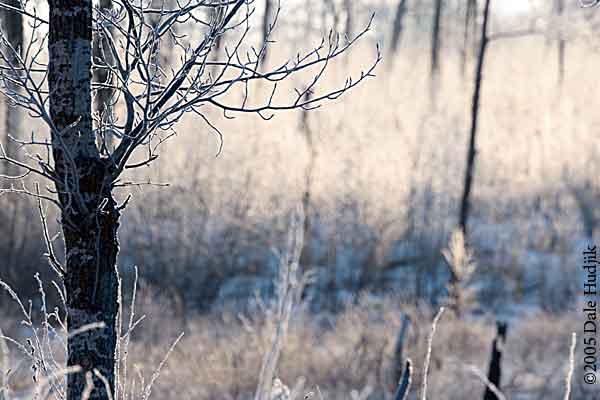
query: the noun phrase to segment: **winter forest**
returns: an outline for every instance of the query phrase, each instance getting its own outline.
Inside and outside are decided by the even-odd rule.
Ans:
[[[599,132],[600,4],[587,0],[0,0],[0,400],[339,400],[560,400],[600,400],[600,335],[597,242],[600,230]]]

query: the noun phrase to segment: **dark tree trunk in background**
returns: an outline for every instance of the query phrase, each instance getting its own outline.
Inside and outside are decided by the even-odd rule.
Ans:
[[[465,8],[465,15],[463,31],[463,48],[461,54],[461,74],[464,78],[465,75],[468,55],[469,55],[472,41],[471,39],[474,35],[476,30],[477,0],[467,0]]]
[[[488,27],[490,4],[490,0],[486,0],[484,10],[484,16],[481,34],[479,51],[475,77],[475,84],[472,102],[471,113],[471,123],[468,148],[463,192],[459,220],[459,227],[467,239],[467,225],[470,211],[471,195],[475,167],[476,147],[476,140],[478,124],[480,101],[483,79],[483,71],[485,59],[485,55],[488,43]]]
[[[171,46],[160,47],[159,44],[164,44],[168,43],[169,34],[165,34],[164,39],[161,43],[157,44],[153,49],[154,57],[153,55],[152,65],[153,69],[152,73],[157,72],[159,81],[162,81],[165,77],[161,75],[161,70],[168,68],[171,61]],[[177,2],[170,0],[152,0],[151,7],[154,10],[169,10],[177,8]],[[149,21],[152,28],[155,29],[164,21],[165,17],[160,15],[160,13],[151,13],[149,19]],[[112,1],[110,0],[102,0],[105,1]]]
[[[344,6],[346,15],[345,28],[345,34],[350,41],[353,36],[354,32],[354,15],[353,0],[344,0]]]
[[[224,42],[224,32],[223,34],[218,35],[215,40],[213,45],[213,49],[211,50],[212,56],[212,61],[218,61],[220,57]],[[211,7],[208,12],[210,13],[209,17],[214,19],[219,22],[223,17],[227,7]]]
[[[105,128],[110,121],[112,112],[112,99],[114,92],[111,88],[101,88],[96,91],[94,101],[94,112],[98,114],[99,119]],[[104,32],[95,32],[93,47],[93,56],[95,64],[106,65],[113,65],[113,60],[112,53],[107,42],[113,38],[105,36]],[[111,84],[113,83],[108,69],[104,68],[95,68],[93,74],[93,80],[98,83]],[[103,129],[102,145],[106,145],[107,149],[112,149],[114,145],[112,134],[108,131]],[[99,0],[98,8],[103,14],[108,14],[112,7],[112,0]],[[108,29],[111,34],[115,27],[109,25]]]
[[[263,16],[262,33],[262,46],[263,52],[262,63],[266,64],[268,60],[268,51],[269,47],[267,43],[269,39],[269,35],[271,28],[273,9],[273,4],[272,0],[265,0],[265,8]]]
[[[5,258],[0,263],[3,272],[13,273],[20,270],[17,267],[19,257],[27,240],[25,235],[19,232],[20,225],[18,216],[22,213],[23,207],[20,202],[5,202],[3,207],[0,211],[0,226],[6,227],[2,232],[6,234],[8,251]],[[17,152],[17,144],[8,137],[21,138],[21,110],[17,107],[10,107],[5,98],[2,104],[3,111],[0,142],[9,156],[15,158],[19,158]],[[23,46],[23,21],[20,13],[0,8],[0,23],[8,41],[18,54],[22,54]],[[19,175],[18,169],[10,163],[2,163],[0,174],[15,176]],[[21,7],[19,0],[4,0],[4,4],[17,8]],[[10,49],[2,49],[11,63],[14,59]],[[19,88],[15,84],[7,89],[18,92]]]
[[[328,14],[331,14],[333,18],[333,26],[334,30],[337,30],[339,25],[339,14],[335,2],[332,0],[323,0],[324,6],[322,9],[322,27],[323,29],[328,26],[327,19]]]
[[[438,86],[439,71],[440,67],[439,56],[441,44],[441,40],[440,36],[441,30],[441,20],[443,4],[443,0],[435,0],[434,5],[434,9],[432,25],[431,47],[430,64],[430,90],[431,102],[435,108],[436,102],[436,97]]]
[[[214,44],[214,48],[215,60],[218,60],[218,57],[223,46],[223,35],[219,35],[215,40]]]
[[[67,327],[71,333],[91,324],[104,323],[104,328],[91,329],[68,337],[68,366],[81,366],[84,371],[98,370],[108,381],[111,390],[114,394],[114,360],[117,336],[115,327],[118,288],[116,269],[116,260],[118,249],[117,234],[119,212],[112,194],[112,169],[107,159],[100,157],[92,127],[91,64],[92,38],[92,0],[49,0],[49,65],[50,113],[57,131],[52,133],[52,146],[56,173],[58,177],[57,189],[61,206],[61,220],[66,252],[66,274],[64,280],[67,298]],[[80,400],[85,386],[85,373],[68,374],[67,400]],[[90,399],[108,399],[109,395],[101,381],[95,378],[95,387]]]
[[[303,206],[305,215],[303,228],[304,238],[304,245],[301,251],[299,262],[301,266],[312,268],[311,238],[311,214],[310,214],[312,202],[312,187],[317,154],[315,143],[309,120],[309,110],[303,109],[301,113],[300,129],[304,132],[306,144],[308,152],[308,160],[305,172],[305,183],[303,199]],[[311,99],[310,91],[308,91],[304,97],[307,101]]]
[[[403,24],[407,9],[407,0],[399,0],[393,24],[390,45],[390,51],[392,55],[396,54],[398,50],[401,40],[403,29]]]
[[[394,400],[407,400],[411,385],[412,381],[412,363],[410,359],[407,359],[403,374],[401,380],[399,381],[397,389],[394,395]]]
[[[443,3],[443,0],[435,0],[434,5],[434,11],[432,25],[431,49],[430,66],[430,72],[432,77],[438,74],[439,70],[439,59],[440,43],[441,19]]]
[[[6,35],[7,40],[18,53],[22,55],[23,39],[23,25],[22,16],[20,13],[4,9],[0,9],[0,16],[2,27]],[[14,142],[8,137],[10,135],[18,139],[21,135],[21,113],[17,107],[10,107],[4,100],[3,130],[4,136],[3,145],[10,156],[16,157],[16,147]],[[17,8],[21,8],[21,4],[19,0],[5,0],[4,4]],[[14,174],[13,168],[7,164],[5,172],[10,175]],[[14,58],[9,50],[4,50],[7,57],[11,63]],[[13,84],[12,90],[18,90]],[[15,62],[14,65],[19,65]]]
[[[406,337],[408,329],[410,323],[410,319],[407,315],[403,315],[401,322],[400,330],[398,336],[396,340],[394,351],[393,366],[393,381],[396,385],[400,382],[404,372],[403,367],[405,362],[404,357],[404,349],[406,341]]]
[[[564,80],[565,70],[565,60],[566,42],[564,36],[564,30],[562,17],[564,12],[565,6],[565,0],[555,0],[555,5],[556,13],[558,17],[559,21],[557,44],[558,68],[558,81],[559,89],[562,85]]]
[[[502,366],[501,364],[504,344],[506,340],[507,330],[507,323],[497,322],[497,335],[493,342],[492,346],[490,362],[488,372],[488,381],[494,385],[499,391],[501,386]],[[483,400],[500,400],[489,387],[486,387]]]
[[[306,22],[304,28],[304,35],[302,39],[303,40],[310,40],[311,36],[310,36],[313,31],[314,27],[313,22],[314,14],[314,10],[315,6],[313,1],[309,0],[306,0],[305,5],[306,3]]]

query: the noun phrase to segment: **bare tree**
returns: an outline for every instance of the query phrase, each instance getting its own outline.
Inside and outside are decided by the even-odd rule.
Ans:
[[[350,38],[353,36],[354,26],[354,12],[353,1],[351,0],[344,0],[344,6],[346,19],[345,22],[345,33],[346,37]]]
[[[19,56],[23,53],[23,20],[21,15],[18,10],[22,9],[22,2],[19,0],[6,0],[3,7],[0,7],[0,20],[3,31],[11,47],[14,48]],[[19,139],[21,128],[21,116],[18,109],[12,106],[11,101],[4,101],[4,112],[3,129],[5,137],[3,143],[7,152],[14,157],[16,152],[15,142],[10,139],[10,135]],[[12,173],[11,169],[8,165],[5,172]],[[18,89],[14,85],[13,90]]]
[[[441,45],[441,20],[443,8],[443,0],[434,0],[434,10],[432,23],[431,42],[430,69],[430,99],[433,106],[436,107],[436,97],[438,85],[439,71],[440,67],[439,56]]]
[[[18,0],[6,0],[0,8],[0,21],[2,30],[10,46],[2,48],[0,46],[0,51],[10,56],[13,61],[18,57],[22,57],[23,47],[23,20],[19,10],[28,3]],[[17,256],[24,249],[25,239],[19,245],[17,240],[19,223],[18,216],[24,208],[14,201],[11,205],[6,203],[0,212],[0,225],[6,227],[8,253],[3,265],[6,271],[14,270]],[[3,109],[2,132],[3,136],[0,140],[0,149],[17,158],[18,145],[11,138],[20,139],[22,134],[22,114],[9,98],[3,96],[2,103]],[[0,175],[13,175],[19,173],[13,165],[0,165]],[[8,83],[13,91],[19,93],[19,86],[13,84],[13,78]],[[14,79],[18,79],[19,71],[15,71]],[[10,50],[15,49],[14,56]]]
[[[90,399],[118,399],[122,389],[116,381],[115,364],[117,337],[115,326],[118,294],[117,255],[119,250],[118,231],[121,213],[128,203],[130,195],[120,204],[114,190],[131,185],[124,176],[126,171],[148,165],[157,159],[160,145],[172,136],[172,129],[185,113],[193,113],[220,137],[222,133],[211,120],[209,109],[218,110],[228,119],[238,113],[254,113],[267,120],[277,111],[318,108],[323,101],[336,99],[371,76],[380,60],[379,51],[373,63],[355,79],[347,78],[340,87],[324,92],[317,89],[327,68],[370,30],[370,24],[354,38],[343,44],[338,36],[331,35],[312,50],[299,55],[269,71],[259,73],[258,66],[265,50],[247,51],[253,9],[251,0],[186,0],[174,8],[155,8],[147,2],[113,0],[113,13],[100,12],[92,18],[92,0],[50,0],[49,20],[42,18],[38,12],[20,11],[33,29],[22,57],[3,34],[0,41],[10,52],[0,52],[0,88],[13,103],[44,122],[50,130],[50,140],[39,133],[29,140],[18,142],[25,149],[30,149],[27,160],[21,162],[0,151],[0,160],[19,168],[22,173],[7,178],[22,184],[1,190],[0,194],[17,193],[50,202],[58,207],[65,248],[64,261],[54,252],[51,240],[47,240],[49,264],[63,280],[67,307],[68,347],[68,366],[80,366],[84,372],[68,375],[67,400],[79,400],[86,386],[85,371],[95,374]],[[112,89],[115,107],[123,116],[104,127],[93,126],[92,95],[100,89]],[[169,35],[179,56],[179,63],[168,70],[158,67],[154,52]],[[237,34],[237,40],[221,60],[214,61],[211,55],[216,38],[225,32]],[[272,86],[271,94],[263,101],[250,98],[251,85],[257,81]],[[112,59],[92,59],[93,30],[101,32],[107,39],[100,42],[100,54],[111,53]],[[297,76],[305,89],[290,89],[286,100],[281,99],[281,82]],[[204,28],[201,40],[173,33],[186,24]],[[53,183],[53,188],[32,190],[23,177],[33,175]],[[92,67],[107,70],[112,82],[92,82]],[[113,149],[102,143],[105,128],[118,138]],[[206,19],[206,9],[227,7],[219,17]],[[315,92],[310,99],[304,99],[307,92]],[[46,157],[40,155],[39,148],[46,149]]]
[[[469,56],[472,41],[471,39],[475,34],[476,26],[477,4],[477,0],[467,0],[465,8],[465,14],[463,32],[463,47],[461,53],[461,73],[464,77],[466,70],[467,60],[468,54]]]
[[[304,267],[312,265],[312,257],[310,245],[310,233],[312,228],[311,223],[310,212],[312,204],[312,191],[317,155],[317,150],[315,142],[314,133],[311,127],[309,115],[309,110],[302,110],[301,114],[300,125],[301,131],[303,132],[308,152],[308,160],[305,171],[305,176],[303,202],[303,207],[305,214],[303,226],[303,230],[304,244],[300,256],[300,265]],[[305,100],[310,100],[311,93],[307,92],[305,96]]]
[[[399,47],[403,30],[404,28],[403,24],[407,9],[407,4],[408,0],[399,0],[393,24],[392,29],[390,44],[390,52],[394,55],[397,51]]]
[[[483,78],[483,71],[487,46],[489,41],[488,33],[488,29],[490,5],[490,0],[486,0],[483,12],[483,21],[476,69],[474,90],[471,107],[471,123],[465,173],[463,192],[459,218],[459,226],[466,238],[467,236],[467,224],[469,215],[471,200],[471,192],[473,181],[475,165],[477,129],[478,129],[479,110]]]
[[[327,27],[327,18],[329,14],[333,17],[333,21],[332,25],[334,30],[338,29],[340,16],[334,0],[324,0],[322,10],[322,28]]]
[[[557,81],[559,88],[563,86],[562,85],[564,80],[565,70],[565,63],[566,41],[564,35],[564,31],[562,18],[564,13],[565,8],[565,4],[564,0],[555,0],[554,6],[556,15],[559,19],[558,35],[557,40],[557,54],[558,76],[558,81]]]
[[[261,49],[263,49],[263,53],[262,62],[265,63],[268,61],[268,41],[271,33],[273,21],[273,4],[272,0],[265,0],[265,6],[263,15],[262,32],[262,44]]]

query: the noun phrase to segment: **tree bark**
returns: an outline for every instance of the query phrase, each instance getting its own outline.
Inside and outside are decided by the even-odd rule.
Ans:
[[[103,32],[96,32],[93,45],[93,52],[94,64],[98,64],[98,68],[94,68],[93,77],[94,82],[108,84],[112,84],[112,78],[109,70],[105,67],[113,65],[113,57],[106,42],[113,39],[110,37],[106,37]],[[96,91],[94,101],[94,112],[97,113],[103,128],[110,123],[112,111],[111,102],[114,94],[114,90],[107,88],[101,88]],[[108,150],[113,148],[114,144],[114,139],[109,130],[102,129],[103,133],[101,140]],[[100,12],[106,13],[110,12],[112,5],[112,0],[99,0],[99,8]],[[114,27],[110,25],[107,28],[111,35]]]
[[[501,366],[503,351],[503,346],[506,340],[507,330],[508,327],[506,323],[498,322],[497,325],[497,336],[493,341],[490,362],[488,372],[488,381],[494,385],[499,391],[501,386],[502,364]],[[487,386],[483,398],[485,400],[499,400],[495,393]]]
[[[474,34],[476,27],[477,0],[467,0],[465,11],[465,15],[463,31],[463,48],[461,52],[461,74],[464,78],[465,75],[468,55],[469,55],[472,41],[471,38]]]
[[[116,268],[116,259],[118,251],[117,231],[119,223],[119,212],[111,192],[113,168],[108,159],[100,157],[92,127],[91,65],[92,41],[92,0],[49,0],[49,66],[50,112],[55,128],[52,133],[52,145],[55,170],[60,182],[56,184],[61,210],[61,223],[64,236],[66,253],[66,273],[64,277],[67,299],[67,327],[71,334],[68,339],[68,366],[80,366],[84,373],[69,374],[67,381],[67,400],[80,400],[85,386],[85,372],[97,370],[109,383],[108,392],[100,379],[94,378],[95,387],[89,399],[108,399],[114,392],[114,363],[117,335],[115,325],[118,291]],[[92,324],[99,323],[105,326],[86,330],[82,333],[73,334]]]
[[[476,147],[476,141],[478,124],[480,100],[483,80],[483,71],[486,51],[488,43],[488,25],[490,5],[490,0],[486,0],[484,10],[484,16],[475,78],[475,86],[473,96],[471,111],[471,122],[469,144],[468,149],[463,192],[459,220],[459,227],[467,239],[467,226],[470,209],[471,193],[475,167]]]
[[[412,381],[412,361],[409,359],[407,359],[403,374],[401,379],[398,384],[398,387],[394,396],[394,400],[407,400]]]
[[[435,0],[434,9],[432,28],[431,47],[430,73],[433,79],[438,73],[439,71],[439,59],[440,41],[441,21],[442,7],[443,5],[442,0]]]
[[[72,228],[63,226],[67,256],[67,273],[65,278],[68,312],[67,324],[69,332],[80,329],[90,324],[103,323],[105,327],[91,329],[68,339],[68,366],[81,366],[84,371],[98,370],[109,382],[111,395],[109,396],[103,383],[97,379],[90,399],[108,399],[114,396],[115,381],[114,372],[117,335],[115,324],[118,310],[117,300],[118,296],[118,281],[116,269],[116,263],[119,246],[117,235],[120,214],[108,188],[93,196],[95,205],[102,199],[108,199],[102,211],[97,216],[88,215],[84,222]],[[80,400],[85,384],[84,374],[73,374],[68,377],[68,400]],[[91,163],[86,167],[92,172],[83,177],[93,186],[107,180],[103,163],[97,164]]]
[[[4,9],[0,9],[0,17],[6,37],[11,46],[16,50],[19,55],[22,55],[23,39],[23,25],[22,16],[20,13]],[[16,147],[14,142],[10,140],[9,135],[19,139],[21,128],[21,115],[20,110],[16,107],[11,107],[5,100],[4,105],[4,115],[3,128],[5,136],[3,145],[8,154],[12,157],[16,157]],[[17,8],[21,8],[21,4],[19,0],[6,0],[4,4]],[[8,57],[11,63],[18,65],[10,50],[6,48],[5,53]],[[4,172],[9,175],[15,175],[14,168],[8,163]],[[9,89],[14,91],[18,90],[15,84]]]
[[[268,60],[269,50],[268,41],[271,28],[271,23],[273,8],[272,0],[265,0],[265,7],[263,16],[262,33],[262,49],[263,51],[261,63],[266,64]]]
[[[404,18],[406,14],[407,6],[407,0],[399,0],[398,5],[393,24],[391,37],[390,48],[391,54],[394,55],[397,51],[399,47],[403,30],[403,26]]]
[[[437,103],[437,95],[439,72],[440,67],[439,64],[439,56],[441,44],[440,45],[441,20],[443,0],[435,0],[434,7],[434,11],[432,25],[431,47],[430,64],[430,97],[432,108],[435,108]]]

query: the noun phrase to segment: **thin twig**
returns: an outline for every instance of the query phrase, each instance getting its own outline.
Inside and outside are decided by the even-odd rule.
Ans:
[[[572,334],[572,338],[571,342],[569,360],[568,371],[565,382],[566,384],[566,388],[565,393],[564,400],[570,400],[571,393],[572,389],[572,380],[574,372],[575,366],[575,355],[577,339],[577,335],[574,331]]]
[[[421,391],[421,400],[426,400],[427,388],[428,383],[427,381],[432,351],[433,341],[437,327],[437,325],[445,309],[444,307],[441,307],[433,320],[430,333],[428,337],[427,344],[427,351],[425,360],[424,364],[423,379]]]

